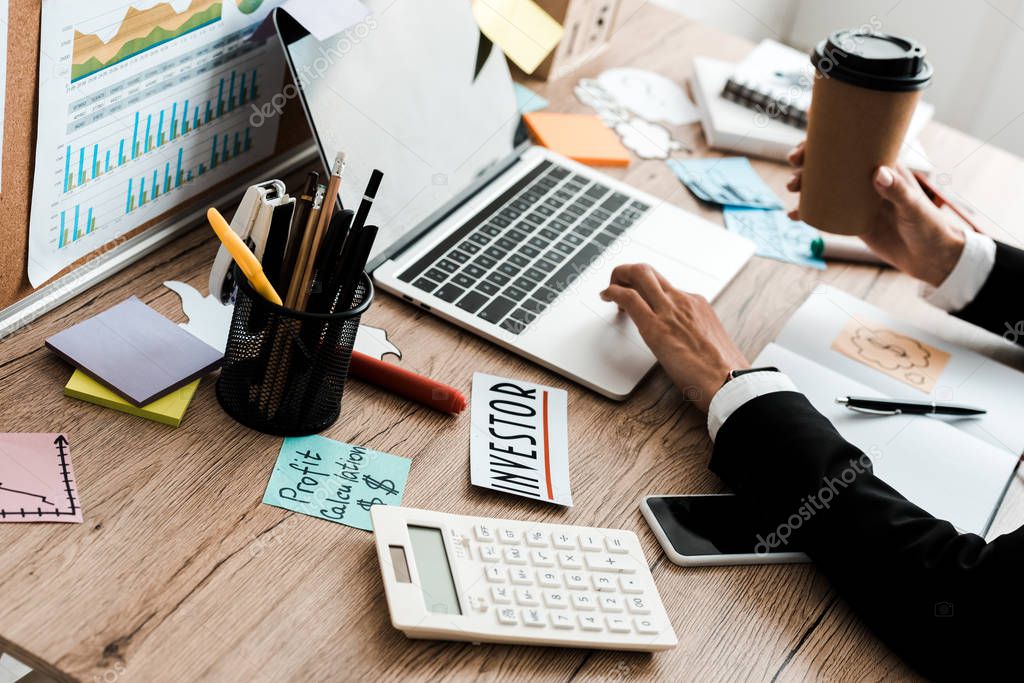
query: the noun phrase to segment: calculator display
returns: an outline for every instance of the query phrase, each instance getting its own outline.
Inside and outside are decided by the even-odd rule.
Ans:
[[[436,528],[416,526],[409,526],[408,530],[412,548],[413,560],[418,571],[425,607],[429,612],[447,614],[461,615],[462,613],[441,530]]]

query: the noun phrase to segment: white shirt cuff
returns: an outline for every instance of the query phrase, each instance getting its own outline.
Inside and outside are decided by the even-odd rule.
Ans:
[[[711,439],[714,441],[720,429],[731,415],[744,404],[753,399],[766,394],[785,391],[798,391],[792,381],[782,372],[756,372],[742,375],[729,381],[716,393],[711,402],[708,415],[708,428]]]
[[[996,245],[992,239],[972,230],[964,230],[965,244],[962,252],[953,270],[937,289],[926,284],[922,286],[921,292],[927,302],[949,312],[958,312],[974,300],[987,280],[994,266],[996,253]]]

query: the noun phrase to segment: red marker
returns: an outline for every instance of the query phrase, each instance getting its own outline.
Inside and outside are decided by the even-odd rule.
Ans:
[[[350,366],[350,374],[355,377],[393,393],[441,412],[457,414],[463,411],[467,404],[465,397],[456,389],[393,364],[385,362],[357,351],[353,351]]]

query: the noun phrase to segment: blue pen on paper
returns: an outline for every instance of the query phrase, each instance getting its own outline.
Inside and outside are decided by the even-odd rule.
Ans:
[[[729,157],[725,158],[690,159],[686,160],[673,159],[666,162],[678,177],[696,197],[704,201],[726,206],[744,207],[763,209],[782,209],[783,205],[779,199],[756,172],[746,157]]]
[[[372,532],[369,509],[376,504],[400,506],[411,464],[409,459],[313,435],[285,439],[263,498],[263,503]]]
[[[824,260],[812,255],[811,244],[821,233],[803,222],[791,220],[784,211],[729,207],[723,209],[724,218],[727,229],[749,239],[755,243],[758,255],[790,263],[821,269],[826,267]]]
[[[545,109],[549,106],[548,100],[526,87],[518,83],[514,83],[518,111],[522,114],[528,113]]]

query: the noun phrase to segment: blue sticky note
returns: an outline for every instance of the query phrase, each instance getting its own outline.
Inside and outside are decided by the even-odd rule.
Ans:
[[[783,205],[779,199],[756,172],[746,157],[728,157],[722,158],[690,159],[686,160],[674,159],[668,160],[667,164],[692,193],[701,200],[721,205],[765,209],[782,209]]]
[[[784,211],[725,207],[723,213],[727,229],[749,239],[755,243],[758,255],[790,263],[821,269],[827,267],[823,259],[812,256],[810,243],[819,236],[818,231],[802,222],[791,220]]]
[[[518,111],[523,114],[544,109],[548,107],[549,103],[545,98],[519,83],[514,83]]]
[[[372,531],[369,508],[376,504],[400,506],[411,463],[409,459],[313,435],[285,439],[263,498],[264,503],[364,530]]]

